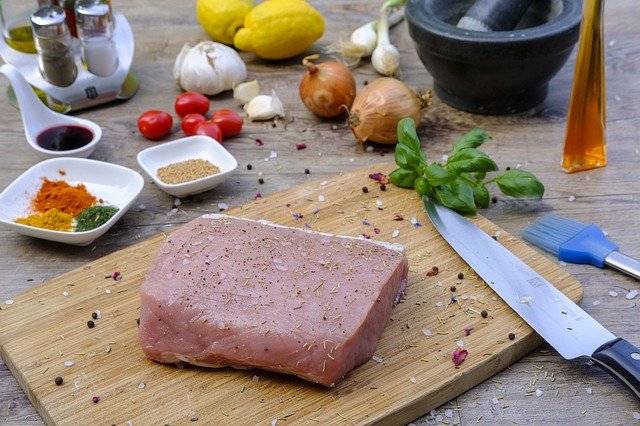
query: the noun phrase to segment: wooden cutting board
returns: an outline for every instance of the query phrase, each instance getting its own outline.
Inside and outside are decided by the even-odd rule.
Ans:
[[[402,424],[417,418],[499,372],[540,344],[541,340],[447,245],[430,223],[415,192],[388,185],[384,191],[368,174],[375,172],[391,172],[393,165],[377,165],[322,180],[307,183],[228,211],[231,215],[266,219],[285,225],[404,243],[411,267],[406,299],[395,308],[372,360],[353,370],[336,388],[328,389],[287,376],[259,371],[220,370],[162,365],[145,358],[137,342],[140,286],[164,234],[114,253],[61,276],[15,298],[13,305],[2,305],[0,312],[0,354],[44,420],[50,424],[180,424],[271,424],[277,419],[279,424]],[[566,272],[479,215],[472,220],[548,279],[574,301],[582,299],[582,287]],[[463,343],[469,357],[457,368],[452,361],[452,353]],[[95,310],[102,314],[91,329],[86,324]],[[65,378],[61,387],[53,383],[56,375]],[[121,280],[108,279],[115,271],[121,272]],[[507,339],[510,332],[515,334],[515,340]],[[428,272],[437,267],[437,275]]]

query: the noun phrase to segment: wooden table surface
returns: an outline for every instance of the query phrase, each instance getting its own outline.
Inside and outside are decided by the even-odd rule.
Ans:
[[[640,6],[636,0],[619,0],[607,3],[605,13],[606,53],[608,166],[600,169],[572,174],[562,173],[560,165],[566,116],[576,52],[551,83],[547,101],[525,113],[502,116],[475,115],[459,111],[434,98],[431,107],[425,111],[420,132],[423,149],[431,159],[439,159],[450,150],[453,142],[463,133],[475,127],[484,127],[494,138],[483,147],[502,167],[519,165],[537,175],[547,187],[542,201],[508,199],[492,189],[499,201],[480,213],[516,236],[530,222],[551,211],[601,226],[625,253],[640,260],[639,211],[640,200],[640,30],[637,24]],[[141,196],[119,224],[88,247],[73,247],[21,236],[4,228],[0,229],[0,302],[4,301],[72,269],[185,222],[205,212],[218,211],[220,203],[236,206],[252,200],[256,193],[271,194],[296,184],[379,162],[393,162],[393,151],[376,145],[372,151],[357,143],[343,120],[329,121],[317,119],[303,107],[298,95],[298,82],[303,73],[299,58],[278,62],[261,61],[249,54],[241,54],[248,67],[248,79],[258,79],[265,93],[273,89],[283,101],[287,118],[264,123],[246,123],[242,135],[224,143],[241,164],[236,175],[216,190],[180,200],[177,213],[171,213],[176,200],[158,189],[147,179]],[[628,390],[586,360],[564,361],[549,345],[544,345],[504,371],[417,420],[415,424],[494,424],[576,424],[630,424],[638,422],[640,403]],[[155,145],[138,134],[135,121],[140,113],[150,108],[172,111],[174,98],[180,91],[171,77],[174,59],[184,43],[208,39],[196,20],[193,2],[132,0],[115,2],[113,6],[127,17],[135,33],[136,51],[133,66],[140,79],[140,89],[132,100],[78,113],[102,125],[104,138],[91,157],[140,170],[135,157],[140,150]],[[584,286],[583,308],[615,334],[622,335],[636,345],[640,344],[639,299],[626,299],[627,291],[640,288],[640,282],[610,269],[602,270],[590,266],[564,265]],[[26,144],[19,114],[6,100],[0,102],[0,139],[3,150],[0,160],[0,188],[6,188],[18,175],[41,159]],[[312,48],[317,51],[374,17],[378,2],[311,0],[327,20],[325,35]],[[0,361],[0,425],[31,425],[43,422],[5,365]],[[431,89],[433,81],[416,56],[405,23],[393,29],[391,37],[402,53],[402,79],[415,89]],[[354,71],[359,88],[378,76],[367,61]],[[228,93],[213,98],[213,107],[239,108]],[[168,140],[178,139],[182,133],[176,124]],[[8,80],[0,78],[0,94],[5,92]],[[306,150],[296,150],[295,143],[306,142]],[[256,146],[255,138],[263,140],[264,146]],[[537,389],[544,391],[539,397],[531,393]],[[265,161],[275,151],[278,158]]]

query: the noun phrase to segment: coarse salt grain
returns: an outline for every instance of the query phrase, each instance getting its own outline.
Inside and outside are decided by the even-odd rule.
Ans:
[[[218,207],[220,211],[223,211],[228,209],[229,207],[227,203],[218,203]]]
[[[325,180],[324,180],[320,182],[320,186],[325,186],[329,183]]]
[[[74,364],[74,362],[70,360],[68,360],[64,362],[64,366],[69,367],[73,366]]]
[[[640,412],[633,412],[633,418],[636,420],[640,420]]]
[[[417,382],[417,381],[416,377],[412,376],[410,379],[410,381],[412,384],[416,384]]]
[[[635,298],[638,294],[638,291],[636,290],[632,290],[628,292],[625,297],[630,300]]]
[[[456,342],[456,345],[459,347],[464,347],[464,342],[461,340],[460,340]]]
[[[493,397],[491,401],[492,404],[495,405],[499,404],[499,401],[497,397]]]
[[[392,238],[394,238],[398,237],[400,233],[399,230],[394,230],[392,233]]]
[[[609,291],[609,295],[612,297],[617,297],[618,295],[619,294],[615,291]]]
[[[365,148],[365,152],[369,153],[374,151],[374,147],[372,146],[368,146]]]
[[[174,206],[180,206],[181,204],[181,200],[179,198],[175,198],[174,202]]]
[[[451,409],[447,409],[444,411],[444,415],[448,418],[453,418],[453,410]]]
[[[589,388],[585,388],[585,390],[588,395],[592,395],[592,388],[588,387]]]
[[[273,419],[271,422],[271,426],[276,426],[276,425],[278,421],[278,419]]]
[[[271,151],[270,154],[269,159],[272,159],[277,158],[278,155],[276,151]]]
[[[96,319],[100,319],[102,317],[101,312],[100,310],[95,310],[94,312],[96,315]]]
[[[376,205],[377,207],[381,207],[383,204],[382,200],[378,200],[380,199],[376,200]]]
[[[568,201],[570,202],[574,202],[576,198],[574,195],[572,195],[568,197]]]
[[[111,290],[110,289],[106,289],[105,292],[107,294],[111,294]]]
[[[9,299],[5,301],[5,304],[8,305],[13,305],[14,301],[13,299]]]
[[[260,376],[254,375],[252,379],[253,382],[255,383],[259,382],[260,378],[258,377]]]
[[[540,389],[536,389],[535,393],[537,397],[539,397],[543,395],[545,393]]]
[[[430,329],[426,328],[422,330],[422,333],[426,336],[428,337],[433,335],[432,331]]]
[[[592,304],[594,305],[592,306],[597,306],[601,304],[602,303],[598,300],[594,300]]]
[[[65,297],[69,296],[69,295],[68,291],[63,291],[62,295]]]
[[[383,358],[377,355],[373,355],[371,359],[377,363],[381,363],[383,362]]]
[[[319,202],[323,202],[325,201],[325,197],[323,195],[319,195],[318,200]]]
[[[146,386],[147,385],[143,382],[138,385],[139,389],[144,389]]]

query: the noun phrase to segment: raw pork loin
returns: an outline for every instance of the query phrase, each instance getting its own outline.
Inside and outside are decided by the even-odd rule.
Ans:
[[[146,356],[166,364],[183,362],[210,367],[258,368],[290,374],[330,387],[335,386],[352,368],[365,362],[372,356],[394,305],[398,302],[406,287],[408,266],[403,246],[358,238],[337,236],[223,215],[204,215],[186,224],[169,236],[160,248],[141,289],[140,342]]]

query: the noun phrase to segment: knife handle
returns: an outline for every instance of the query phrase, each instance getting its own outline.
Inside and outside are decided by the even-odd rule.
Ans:
[[[595,351],[591,357],[594,362],[600,367],[627,386],[640,398],[640,349],[639,349],[624,339],[618,338],[601,346]]]

